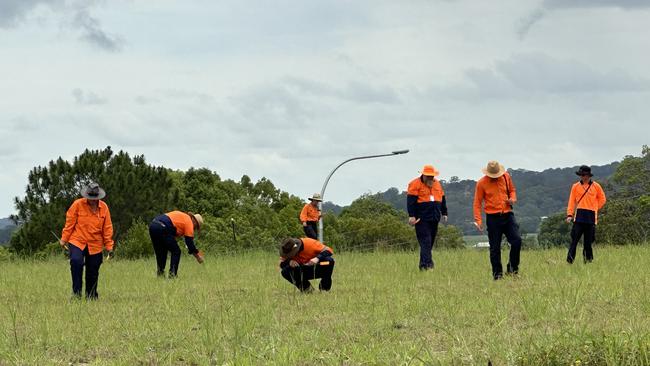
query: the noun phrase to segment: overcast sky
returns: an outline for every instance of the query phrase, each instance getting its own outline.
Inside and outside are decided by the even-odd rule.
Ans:
[[[327,174],[341,161],[354,156],[410,149],[407,155],[348,163],[331,179],[325,198],[344,205],[364,193],[381,191],[394,186],[403,190],[424,164],[435,164],[444,180],[452,176],[477,179],[487,160],[496,159],[509,168],[536,170],[585,164],[605,164],[639,152],[650,140],[650,0],[512,0],[296,1],[38,0],[0,0],[0,218],[14,213],[13,196],[23,196],[29,170],[60,156],[70,160],[86,148],[99,149],[106,147],[144,155],[149,163],[177,169],[206,166],[225,179],[238,179],[246,173],[255,180],[265,176],[281,189],[305,198],[320,189]]]

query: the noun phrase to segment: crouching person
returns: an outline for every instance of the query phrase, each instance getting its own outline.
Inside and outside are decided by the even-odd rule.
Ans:
[[[315,239],[307,238],[288,238],[283,241],[280,250],[280,267],[282,276],[288,281],[293,284],[302,292],[310,292],[314,290],[309,281],[313,279],[321,279],[319,286],[320,291],[330,291],[332,284],[332,275],[335,263],[332,249],[324,245]]]

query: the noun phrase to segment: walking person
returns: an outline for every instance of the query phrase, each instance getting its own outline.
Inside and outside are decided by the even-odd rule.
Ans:
[[[517,274],[519,269],[521,244],[522,240],[519,233],[519,228],[512,209],[517,199],[515,186],[510,176],[506,171],[503,165],[496,161],[490,161],[482,170],[485,175],[476,184],[473,208],[475,225],[479,231],[483,233],[482,210],[486,215],[486,221],[490,250],[489,250],[493,276],[494,280],[502,279],[503,271],[501,259],[501,248],[502,236],[505,235],[511,247],[507,267],[507,274]]]
[[[304,205],[299,217],[303,227],[303,230],[306,236],[313,239],[318,239],[318,223],[321,217],[321,213],[319,205],[322,200],[320,193],[314,193],[312,197],[308,198],[310,202]]]
[[[198,233],[203,223],[203,217],[199,214],[194,214],[190,212],[174,211],[160,215],[153,219],[149,226],[149,232],[153,247],[155,252],[157,264],[157,275],[160,277],[164,276],[168,252],[171,254],[169,273],[169,277],[173,278],[177,277],[181,254],[181,250],[178,245],[176,238],[183,236],[188,252],[195,257],[198,263],[203,263],[204,259],[203,253],[196,248],[194,241],[195,233]]]
[[[112,256],[114,244],[112,223],[109,209],[106,203],[101,200],[107,194],[98,184],[93,182],[81,190],[81,198],[75,200],[66,212],[66,219],[59,243],[69,250],[70,266],[72,281],[72,292],[74,298],[81,298],[83,282],[84,267],[85,265],[85,297],[90,300],[98,299],[97,287],[100,267],[103,261],[103,249],[108,250],[108,255]]]
[[[407,209],[409,217],[408,223],[415,227],[416,236],[420,247],[420,251],[419,270],[428,270],[433,269],[434,265],[432,257],[432,250],[436,237],[440,220],[447,221],[447,210],[445,194],[440,181],[435,178],[440,173],[431,165],[425,165],[420,173],[421,175],[409,182],[407,190]]]
[[[605,194],[600,184],[592,180],[593,175],[589,166],[583,165],[575,172],[581,179],[572,186],[567,208],[567,223],[573,222],[573,226],[571,232],[571,243],[567,255],[567,262],[571,264],[574,262],[578,242],[583,236],[583,258],[585,263],[593,262],[593,253],[592,244],[595,239],[595,233],[598,216],[598,211],[603,207],[606,202]]]
[[[335,263],[332,249],[324,245],[317,240],[309,238],[288,238],[283,241],[280,247],[280,263],[281,275],[288,281],[293,284],[302,292],[308,293],[313,291],[310,280],[320,278],[319,290],[324,291],[330,291],[332,284],[332,276]]]

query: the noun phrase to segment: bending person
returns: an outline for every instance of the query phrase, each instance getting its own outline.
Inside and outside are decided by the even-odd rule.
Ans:
[[[188,249],[188,253],[194,256],[199,263],[203,263],[204,260],[203,253],[197,249],[194,242],[195,232],[199,231],[203,223],[202,215],[197,214],[193,214],[189,212],[173,211],[158,216],[149,224],[149,232],[155,253],[157,264],[157,276],[164,276],[168,252],[171,253],[169,272],[169,277],[173,278],[177,276],[181,253],[176,238],[183,236]]]

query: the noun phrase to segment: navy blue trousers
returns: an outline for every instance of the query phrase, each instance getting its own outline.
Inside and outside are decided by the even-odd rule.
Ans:
[[[576,255],[577,245],[582,235],[584,237],[583,244],[583,257],[585,262],[591,262],[593,259],[593,253],[592,244],[595,239],[595,224],[576,222],[574,222],[571,232],[571,238],[572,240],[568,251],[567,258],[567,263],[573,263]]]
[[[437,234],[439,221],[435,221],[431,220],[427,221],[422,220],[415,225],[416,236],[420,247],[420,257],[419,266],[420,270],[434,268],[434,263],[432,257],[432,250]]]
[[[503,214],[486,214],[486,221],[490,250],[490,260],[492,268],[492,272],[495,279],[502,277],[503,273],[501,258],[501,248],[502,236],[505,235],[510,245],[509,261],[507,267],[508,273],[517,273],[520,261],[521,239],[519,232],[519,227],[515,220],[514,214],[510,212]]]
[[[175,228],[170,225],[164,227],[160,222],[154,221],[149,225],[149,233],[153,246],[156,257],[157,265],[157,275],[163,277],[167,260],[168,251],[171,255],[169,273],[169,277],[176,277],[180,263],[181,251],[175,237]]]
[[[306,226],[303,226],[303,230],[306,236],[313,239],[318,239],[318,221],[308,221]]]
[[[315,266],[309,266],[301,265],[297,267],[284,266],[281,271],[282,276],[288,281],[296,286],[301,291],[308,291],[311,287],[310,280],[320,278],[319,290],[324,291],[330,291],[332,284],[332,276],[335,263],[334,259],[332,257],[328,257],[320,261],[330,263],[327,265],[316,264]]]
[[[86,287],[85,290],[86,298],[91,299],[98,299],[97,285],[99,274],[99,269],[103,261],[103,256],[101,252],[93,255],[89,254],[87,245],[83,251],[74,245],[70,244],[69,243],[70,263],[72,282],[72,291],[74,296],[80,297],[82,289],[82,278],[85,265],[86,269],[85,276]]]

